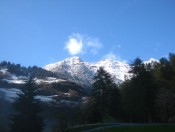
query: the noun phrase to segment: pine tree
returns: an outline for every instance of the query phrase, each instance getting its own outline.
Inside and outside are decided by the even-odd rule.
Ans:
[[[154,78],[150,71],[147,71],[143,62],[138,58],[137,57],[131,65],[132,66],[131,69],[130,73],[134,74],[133,75],[133,77],[129,80],[128,80],[121,85],[122,101],[123,106],[126,113],[130,116],[130,120],[140,121],[144,121],[151,122],[154,114],[154,104],[156,88],[157,87],[154,81]]]
[[[92,107],[96,108],[94,110],[94,114],[95,112],[97,117],[97,114],[99,118],[103,121],[103,119],[107,117],[108,115],[112,115],[112,113],[115,113],[113,108],[117,109],[116,108],[117,104],[118,106],[118,102],[119,100],[115,101],[120,97],[119,95],[119,91],[117,86],[114,82],[110,74],[105,71],[102,67],[100,67],[96,74],[95,78],[94,76],[93,90],[93,94],[94,106]],[[114,106],[116,107],[113,107]]]
[[[159,86],[159,89],[156,96],[155,105],[157,109],[157,114],[160,118],[161,121],[175,121],[175,103],[174,98],[175,100],[175,54],[171,53],[169,53],[169,60],[165,58],[161,58],[157,69],[155,69],[157,72],[156,76],[157,82]]]
[[[14,104],[13,104],[15,111],[16,112],[12,114],[11,119],[12,122],[10,126],[11,130],[11,132],[41,132],[43,128],[43,122],[42,118],[38,115],[41,111],[38,100],[37,100],[34,98],[36,89],[35,90],[34,81],[31,79],[28,80],[28,81],[22,89],[22,92],[20,93],[18,93],[18,97],[15,100]]]

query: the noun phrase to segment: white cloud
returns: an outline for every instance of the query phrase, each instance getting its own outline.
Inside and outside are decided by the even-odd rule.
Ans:
[[[88,47],[97,48],[101,48],[102,46],[102,45],[97,38],[92,38],[88,37],[86,41]]]
[[[82,53],[83,45],[83,41],[81,37],[82,36],[70,36],[68,42],[67,40],[65,49],[67,49],[70,54],[73,55],[79,54]]]
[[[86,35],[87,36],[78,33],[70,35],[67,42],[66,43],[65,50],[66,48],[71,55],[84,54],[89,53],[93,54],[97,54],[99,49],[103,46],[102,45],[99,41],[98,38],[93,38]]]

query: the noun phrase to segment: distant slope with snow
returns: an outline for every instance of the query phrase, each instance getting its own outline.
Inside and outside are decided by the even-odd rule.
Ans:
[[[3,98],[8,101],[13,102],[16,97],[17,99],[18,95],[16,94],[21,93],[22,93],[21,90],[20,90],[16,88],[0,88],[0,93],[3,94]],[[52,102],[56,100],[53,99],[54,95],[52,96],[47,96],[37,95],[35,98],[43,102]]]

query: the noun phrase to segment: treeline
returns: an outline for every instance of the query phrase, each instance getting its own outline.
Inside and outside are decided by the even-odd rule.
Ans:
[[[32,66],[31,68],[31,66],[27,67],[22,66],[19,64],[15,64],[10,62],[4,61],[3,60],[0,64],[0,68],[6,68],[9,70],[7,71],[18,76],[26,76],[41,77],[46,77],[50,76],[52,77],[56,77],[56,74],[52,73],[54,72],[48,71],[46,70],[36,66]]]
[[[174,122],[175,120],[175,54],[171,53],[169,55],[169,59],[163,58],[160,59],[159,62],[155,62],[148,64],[144,64],[141,59],[137,58],[135,59],[131,65],[131,71],[130,71],[133,75],[133,77],[125,82],[120,86],[120,89],[122,97],[122,102],[123,110],[129,118],[129,120],[133,121],[144,122]]]
[[[98,122],[103,122],[109,118],[114,118],[123,122],[150,122],[148,123],[155,122],[175,122],[175,54],[171,53],[169,55],[169,59],[162,58],[157,62],[153,62],[148,64],[144,64],[140,58],[136,58],[131,64],[131,68],[130,73],[133,76],[127,80],[119,86],[115,84],[109,74],[102,68],[99,69],[94,79],[93,89],[93,93],[89,100],[89,105],[84,110],[84,115],[86,118],[85,122],[91,123]]]

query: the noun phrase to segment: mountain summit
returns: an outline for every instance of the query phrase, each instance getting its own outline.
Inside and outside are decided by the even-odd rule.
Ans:
[[[105,59],[95,63],[86,62],[82,61],[80,57],[74,56],[76,57],[66,58],[65,60],[52,64],[47,65],[43,68],[45,69],[53,72],[57,74],[61,77],[71,81],[73,81],[83,86],[90,86],[93,82],[93,77],[98,69],[100,68],[98,67],[104,67],[105,70],[112,75],[113,78],[116,83],[120,83],[124,81],[126,76],[127,78],[129,75],[128,70],[129,72],[130,67],[128,64],[123,62],[111,60],[112,59]]]

